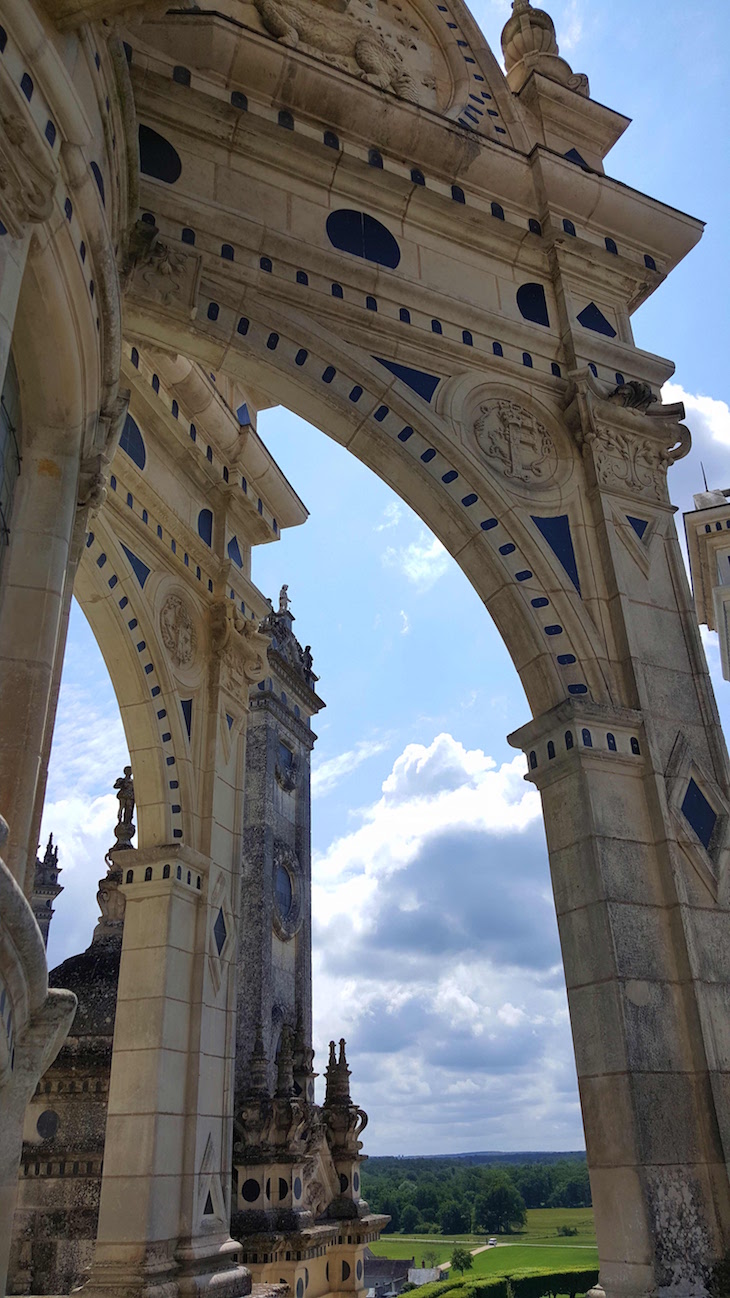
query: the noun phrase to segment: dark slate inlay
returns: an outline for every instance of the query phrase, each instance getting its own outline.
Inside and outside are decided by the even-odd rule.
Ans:
[[[374,356],[375,360],[427,402],[431,401],[438,385],[441,380],[440,376],[436,376],[404,365]]]
[[[137,424],[131,415],[127,414],[119,443],[120,447],[130,457],[140,470],[144,470],[146,461],[146,452],[143,437]]]
[[[215,940],[218,954],[220,955],[226,940],[227,932],[223,912],[220,908],[215,922],[213,930]]]
[[[611,338],[616,338],[616,331],[595,303],[591,302],[578,314],[577,319],[582,326],[590,330]]]
[[[339,250],[386,267],[394,270],[399,264],[401,255],[397,241],[386,227],[369,214],[350,209],[339,209],[330,213],[326,222],[327,234],[333,246]]]
[[[694,779],[690,779],[681,809],[684,816],[706,849],[709,849],[710,842],[717,822],[717,815]]]
[[[191,738],[192,716],[193,699],[180,699],[181,707],[186,727],[188,738]]]
[[[648,520],[643,519],[628,515],[626,515],[628,521],[641,541],[648,526]]]
[[[150,569],[143,561],[126,546],[122,542],[122,548],[142,588],[144,587],[146,581],[150,574]]]
[[[581,591],[568,514],[559,516],[542,518],[535,516],[531,516],[534,523],[564,569],[580,596]]]
[[[174,147],[164,136],[144,124],[139,125],[140,168],[142,173],[172,185],[179,179],[182,169],[181,159]]]

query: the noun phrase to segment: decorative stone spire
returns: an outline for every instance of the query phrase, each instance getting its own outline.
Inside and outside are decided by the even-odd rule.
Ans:
[[[281,1035],[277,1063],[277,1085],[276,1094],[278,1098],[289,1098],[295,1093],[293,1070],[294,1059],[293,1044],[293,1033],[291,1027],[287,1024],[283,1025]]]
[[[263,1042],[263,1025],[259,1024],[257,1028],[256,1037],[249,1067],[249,1094],[259,1096],[269,1096],[268,1070],[269,1066]]]
[[[293,1071],[295,1088],[307,1101],[314,1101],[314,1081],[317,1075],[313,1070],[314,1051],[307,1041],[304,1025],[304,1018],[300,1007],[298,1014],[294,1040],[294,1067]]]
[[[330,1107],[334,1105],[344,1105],[348,1106],[352,1104],[349,1084],[350,1070],[347,1064],[345,1049],[346,1044],[344,1038],[339,1042],[339,1058],[336,1058],[335,1045],[334,1041],[330,1041],[328,1065],[325,1076],[326,1082],[325,1107]]]
[[[554,24],[549,14],[540,9],[534,9],[529,0],[513,0],[512,13],[502,32],[501,41],[508,83],[513,92],[519,93],[533,71],[537,72],[585,96],[589,94],[588,78],[583,74],[574,74],[569,64],[560,56]]]
[[[44,944],[47,948],[50,921],[54,913],[53,903],[64,887],[58,883],[58,876],[61,870],[58,864],[58,848],[53,843],[53,837],[50,833],[43,860],[36,859],[33,891],[31,899],[32,908],[43,938]]]

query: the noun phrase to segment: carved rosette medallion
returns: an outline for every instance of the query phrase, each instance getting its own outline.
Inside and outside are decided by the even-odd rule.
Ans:
[[[478,446],[490,468],[508,481],[511,485],[536,489],[552,486],[558,472],[560,461],[553,437],[544,424],[533,414],[509,399],[494,398],[480,405],[474,424],[474,433]]]
[[[183,598],[176,594],[169,594],[165,600],[160,611],[160,623],[161,637],[174,665],[179,668],[188,667],[194,659],[197,646],[197,634],[194,620]]]

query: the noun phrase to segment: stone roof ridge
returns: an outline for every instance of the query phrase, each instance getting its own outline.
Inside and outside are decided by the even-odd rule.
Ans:
[[[288,587],[285,583],[280,590],[278,610],[274,609],[272,604],[261,625],[261,631],[271,637],[271,651],[277,654],[287,667],[300,677],[308,688],[314,692],[318,677],[313,670],[311,649],[309,645],[303,648],[293,631],[294,616],[290,610],[291,601],[288,596]]]

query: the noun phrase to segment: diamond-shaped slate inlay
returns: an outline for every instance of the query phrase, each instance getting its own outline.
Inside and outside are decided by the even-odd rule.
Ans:
[[[580,596],[581,591],[575,554],[572,539],[568,514],[554,517],[543,517],[531,516],[534,523],[566,572]]]
[[[225,921],[222,909],[219,909],[218,915],[215,922],[213,930],[218,953],[220,955],[226,940],[227,932]]]
[[[644,534],[648,526],[648,520],[642,519],[632,516],[627,515],[627,520],[641,541],[643,540]]]
[[[230,714],[226,713],[226,719],[229,731],[231,730],[233,725],[234,719]]]
[[[708,849],[717,820],[717,815],[694,779],[690,779],[681,809],[684,816],[706,849]]]
[[[605,316],[594,302],[591,302],[578,314],[577,319],[582,326],[588,329],[611,338],[616,338],[616,331]]]
[[[204,1215],[214,1215],[214,1209],[211,1194],[209,1190],[206,1200],[204,1210]]]
[[[150,574],[150,570],[148,566],[144,564],[142,560],[130,550],[127,546],[122,543],[122,547],[142,589],[146,581]]]

